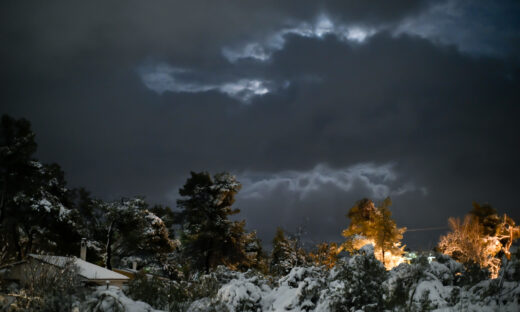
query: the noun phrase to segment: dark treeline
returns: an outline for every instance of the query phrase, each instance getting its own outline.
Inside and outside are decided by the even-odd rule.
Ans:
[[[320,243],[310,254],[303,250],[298,237],[292,237],[279,228],[273,240],[273,250],[269,255],[265,253],[255,231],[247,232],[245,221],[233,221],[229,217],[240,212],[232,207],[241,185],[234,176],[226,172],[212,175],[206,172],[192,172],[179,191],[180,197],[175,211],[169,207],[148,204],[143,197],[124,198],[114,201],[106,201],[93,197],[85,188],[68,188],[59,164],[43,164],[34,157],[37,146],[29,121],[4,115],[1,120],[0,151],[0,264],[21,260],[31,253],[42,253],[60,255],[78,255],[82,239],[86,240],[88,261],[107,267],[127,267],[136,261],[139,268],[145,268],[172,279],[187,277],[196,272],[207,272],[221,265],[237,271],[255,270],[276,275],[287,274],[291,268],[307,264],[322,265],[333,268],[341,252],[354,253],[366,244],[373,244],[376,257],[388,270],[403,262],[404,247],[401,242],[405,228],[398,228],[391,217],[389,197],[377,205],[369,199],[359,200],[347,214],[351,224],[342,233],[345,238],[344,244]],[[464,263],[474,263],[496,275],[503,255],[510,259],[510,246],[520,235],[520,228],[507,216],[500,217],[491,206],[474,204],[474,208],[465,222],[450,219],[451,233],[441,239],[438,250]]]
[[[177,203],[178,211],[174,212],[170,207],[148,204],[143,197],[125,198],[109,202],[93,197],[89,191],[83,188],[68,188],[59,164],[43,164],[34,157],[37,146],[29,121],[4,115],[1,121],[0,176],[1,197],[0,208],[0,263],[7,263],[22,259],[31,253],[43,253],[61,255],[78,255],[82,238],[87,240],[87,260],[107,267],[128,265],[136,260],[139,267],[146,267],[158,270],[161,274],[174,278],[193,271],[207,271],[219,265],[224,265],[237,270],[257,269],[266,271],[268,264],[256,233],[245,231],[245,221],[231,221],[228,217],[240,211],[232,208],[235,196],[241,186],[232,175],[225,173],[211,175],[206,172],[193,172],[179,192],[182,197]]]
[[[406,228],[399,228],[391,216],[389,197],[378,204],[367,198],[357,201],[348,212],[349,226],[341,233],[345,239],[341,244],[322,242],[309,253],[303,249],[298,235],[289,235],[280,227],[274,235],[272,251],[267,255],[255,232],[247,231],[245,221],[233,221],[229,217],[240,212],[232,206],[241,186],[234,176],[225,172],[212,175],[206,172],[192,172],[181,189],[176,211],[166,206],[148,204],[143,197],[121,198],[112,202],[93,197],[85,188],[68,188],[59,164],[43,164],[34,157],[37,146],[29,121],[4,115],[1,120],[0,151],[0,310],[5,303],[2,291],[13,298],[8,311],[70,311],[74,306],[86,311],[119,311],[130,298],[147,302],[153,307],[171,311],[272,311],[274,303],[284,310],[303,311],[428,311],[447,306],[457,310],[478,310],[484,307],[506,308],[513,312],[520,304],[520,253],[513,254],[510,250],[514,241],[520,237],[520,227],[506,215],[501,216],[488,204],[475,204],[464,221],[450,218],[451,231],[442,237],[437,248],[428,255],[405,254],[401,241]],[[40,274],[16,289],[2,282],[2,271],[31,254],[78,256],[83,239],[87,246],[87,261],[109,268],[128,268],[136,263],[138,271],[122,290],[89,289],[77,281],[74,265],[59,270],[58,274]],[[287,295],[295,297],[287,302]]]

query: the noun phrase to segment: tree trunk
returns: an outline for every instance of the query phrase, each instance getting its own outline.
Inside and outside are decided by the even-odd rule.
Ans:
[[[7,188],[7,179],[3,178],[5,179],[5,183],[3,188],[0,200],[0,226],[1,226],[6,214],[5,212]]]
[[[209,250],[206,254],[205,261],[205,272],[208,273],[209,273],[210,263],[211,253]]]
[[[14,245],[16,249],[17,256],[17,260],[20,261],[23,259],[23,253],[22,248],[20,244],[19,238],[19,234],[18,229],[16,224],[12,224],[11,229],[12,234],[13,238]]]
[[[4,212],[5,208],[3,207],[5,206],[4,203],[5,192],[2,192],[0,202],[0,226],[2,225],[5,213]]]
[[[28,241],[26,246],[25,247],[25,252],[24,254],[26,255],[30,253],[32,249],[33,240],[34,232],[31,230],[27,231],[27,229],[26,229],[28,237]]]
[[[382,256],[382,260],[383,264],[385,267],[386,269],[385,256],[385,252],[386,236],[387,232],[386,231],[386,227],[384,223],[383,226],[383,238],[381,244]],[[385,222],[384,218],[383,221],[384,222]]]
[[[110,224],[108,231],[107,237],[106,250],[106,261],[105,265],[107,269],[111,270],[112,268],[111,264],[112,252],[112,248],[111,248],[113,237],[113,230],[114,222],[113,220]]]

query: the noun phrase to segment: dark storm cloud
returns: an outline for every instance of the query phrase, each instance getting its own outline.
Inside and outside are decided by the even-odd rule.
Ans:
[[[396,33],[405,33],[414,34],[444,44],[456,45],[461,51],[478,55],[485,55],[497,57],[514,57],[518,62],[518,55],[520,43],[520,34],[518,30],[520,26],[520,3],[515,1],[447,0],[431,4],[427,9],[416,15],[407,17],[396,26]]]
[[[287,87],[289,82],[284,82],[279,86],[272,81],[253,78],[238,77],[231,81],[211,81],[206,78],[213,75],[210,73],[198,73],[193,77],[193,70],[172,67],[167,64],[156,64],[154,65],[142,66],[139,70],[139,74],[144,85],[149,89],[161,94],[165,92],[184,93],[198,93],[212,91],[217,91],[246,104],[250,103],[253,98],[270,93],[283,86]],[[222,78],[217,76],[217,80],[222,80]]]
[[[306,234],[304,237],[307,243],[316,243],[320,240],[338,241],[342,230],[347,223],[345,209],[340,209],[347,203],[352,203],[359,199],[360,193],[377,201],[381,201],[388,196],[396,198],[411,194],[420,197],[426,196],[428,192],[426,188],[416,184],[410,180],[406,180],[396,172],[395,165],[391,163],[379,165],[372,163],[362,163],[347,167],[339,168],[332,168],[324,164],[319,164],[305,171],[285,171],[273,173],[243,172],[238,175],[244,186],[238,197],[237,206],[245,207],[244,214],[249,222],[249,226],[256,228],[262,228],[270,233],[274,233],[277,226],[281,226],[288,230],[293,232],[302,226]],[[266,210],[266,197],[275,207]],[[271,220],[277,220],[276,224]]]
[[[397,180],[397,176],[393,169],[393,164],[377,165],[370,163],[366,163],[344,168],[337,168],[333,169],[323,164],[319,164],[308,171],[293,171],[279,172],[275,174],[263,174],[247,172],[240,175],[245,187],[242,190],[240,196],[245,199],[252,198],[263,199],[271,193],[280,190],[282,187],[284,193],[291,193],[291,197],[295,195],[301,200],[311,196],[313,192],[318,192],[325,188],[335,188],[344,192],[348,192],[352,190],[356,184],[360,184],[369,191],[369,196],[378,199],[383,199],[388,196],[394,195],[398,196],[418,189],[415,185],[408,183],[394,188],[390,185]],[[421,188],[424,195],[428,192],[425,188]]]
[[[170,2],[60,2],[47,3],[3,2],[1,36],[6,48],[1,50],[4,112],[32,120],[42,161],[61,163],[72,186],[83,185],[105,198],[145,194],[151,201],[173,204],[177,191],[191,170],[232,171],[244,184],[237,203],[251,228],[257,228],[261,237],[269,239],[276,224],[291,230],[304,223],[312,240],[340,239],[340,230],[347,226],[346,212],[358,198],[391,195],[395,204],[391,207],[399,225],[414,227],[445,225],[448,215],[462,215],[471,208],[471,201],[488,202],[520,219],[514,208],[520,157],[517,120],[520,100],[518,63],[512,56],[517,49],[518,24],[501,20],[497,12],[485,16],[466,2],[450,1],[464,15],[455,23],[445,6],[434,3],[382,2],[381,6],[358,1],[273,3],[193,1],[182,4]],[[229,59],[223,51],[241,52],[248,43],[257,43],[268,50],[268,62],[252,58]],[[407,242],[427,248],[436,238],[430,233],[421,237],[415,232],[406,236]],[[482,41],[466,25],[491,24]],[[283,45],[268,45],[282,33]],[[495,12],[517,7],[507,2]]]

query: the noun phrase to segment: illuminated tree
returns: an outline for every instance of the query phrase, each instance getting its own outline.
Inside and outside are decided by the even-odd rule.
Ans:
[[[499,216],[497,211],[488,204],[481,205],[477,203],[473,202],[473,208],[469,214],[477,219],[480,224],[482,225],[483,235],[492,236],[496,236],[500,242],[502,246],[501,250],[508,259],[510,259],[510,248],[514,240],[518,239],[520,236],[520,227],[515,225],[515,221],[505,214],[501,217]]]
[[[497,237],[484,235],[484,228],[477,218],[467,215],[462,223],[457,217],[448,219],[451,232],[441,237],[438,247],[441,252],[450,256],[456,260],[465,264],[476,263],[482,268],[487,268],[491,273],[492,277],[496,276],[500,267],[500,259],[495,257],[501,249],[501,245]]]
[[[309,256],[310,260],[316,265],[320,266],[324,266],[329,269],[335,266],[338,259],[338,255],[340,251],[340,249],[337,244],[333,242],[331,243],[324,242],[317,245],[315,251],[310,253]]]
[[[513,242],[519,238],[520,238],[520,226],[515,226],[515,223],[513,219],[504,214],[499,223],[495,234],[498,239],[502,245],[502,250],[508,259],[512,258],[511,257],[510,249]]]
[[[388,207],[391,205],[391,201],[388,197],[381,203],[380,207],[376,207],[372,200],[366,198],[357,202],[350,210],[347,216],[350,220],[350,224],[348,228],[341,233],[347,239],[341,248],[351,252],[358,250],[366,244],[373,244],[376,258],[383,263],[388,270],[403,261],[402,256],[405,246],[401,246],[401,241],[406,228],[397,228],[395,221],[391,217],[391,213]]]
[[[388,207],[391,203],[388,197],[379,208],[379,213],[376,219],[376,235],[375,242],[377,247],[381,249],[379,252],[381,256],[383,264],[387,267],[390,266],[394,267],[392,256],[400,256],[403,254],[405,246],[401,246],[401,241],[406,228],[397,228],[395,221],[391,217],[391,213]],[[389,253],[390,259],[384,259],[387,254]]]
[[[482,268],[487,268],[490,272],[492,278],[496,277],[500,268],[501,262],[500,258],[503,254],[510,260],[510,248],[513,242],[520,237],[520,226],[515,226],[515,221],[506,215],[499,217],[496,210],[488,204],[480,205],[473,202],[473,208],[462,223],[459,219],[449,218],[449,224],[452,231],[446,235],[441,237],[438,247],[440,251],[451,256],[455,259],[465,264],[472,263],[478,264]]]

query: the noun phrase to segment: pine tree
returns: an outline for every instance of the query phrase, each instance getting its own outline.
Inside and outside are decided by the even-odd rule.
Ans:
[[[376,227],[375,246],[377,246],[378,252],[380,255],[380,259],[385,267],[392,267],[395,265],[389,262],[392,260],[384,256],[386,255],[400,257],[404,252],[405,246],[401,246],[400,242],[403,238],[403,234],[406,230],[406,228],[397,228],[395,221],[391,217],[391,213],[388,207],[392,204],[388,197],[378,209],[379,211],[376,220]]]
[[[24,119],[16,120],[4,114],[1,122],[0,131],[0,241],[2,245],[0,257],[3,262],[14,258],[21,259],[30,252],[54,253],[60,255],[77,255],[81,238],[87,238],[88,246],[91,250],[87,255],[91,260],[98,260],[98,250],[106,249],[108,258],[107,265],[110,267],[112,253],[115,249],[117,255],[136,254],[149,256],[171,251],[173,245],[164,222],[147,209],[146,203],[141,199],[123,200],[114,204],[92,199],[87,191],[83,189],[68,190],[63,172],[57,164],[43,164],[33,157],[36,150],[35,136],[28,121]]]
[[[170,207],[166,206],[159,205],[155,205],[148,209],[151,212],[160,218],[164,223],[166,227],[167,228],[171,239],[175,239],[175,226],[179,224],[180,223],[178,219],[179,219],[178,213],[174,212]]]
[[[75,230],[75,215],[68,206],[68,193],[63,173],[58,165],[54,164],[48,165],[38,162],[33,156],[36,150],[35,135],[32,131],[29,122],[24,119],[16,120],[4,114],[1,124],[0,142],[0,186],[1,190],[0,207],[0,232],[7,245],[7,253],[20,259],[28,253],[43,249],[56,252],[65,253],[70,252],[75,241],[79,244],[79,239]]]
[[[274,238],[273,239],[273,249],[271,254],[270,269],[274,274],[281,275],[286,275],[294,267],[304,265],[307,261],[305,252],[299,245],[297,240],[286,236],[282,228],[278,227]]]
[[[376,207],[374,203],[369,199],[365,198],[357,202],[350,210],[347,216],[350,220],[350,224],[348,228],[342,232],[342,236],[346,237],[346,241],[342,244],[342,248],[352,253],[367,244],[374,244],[375,255],[388,269],[398,264],[404,251],[405,246],[401,246],[401,241],[406,228],[397,228],[395,221],[391,217],[391,213],[388,207],[391,205],[391,201],[388,197],[381,203],[380,207]]]
[[[267,257],[263,249],[261,240],[257,236],[256,230],[243,235],[243,249],[248,260],[243,264],[241,269],[244,270],[252,268],[264,273],[268,273],[268,268]]]
[[[175,248],[175,243],[169,237],[168,231],[163,221],[147,209],[147,204],[142,198],[134,198],[130,199],[122,199],[121,201],[104,204],[105,215],[106,239],[106,267],[111,269],[113,256],[116,255],[119,259],[123,257],[134,256],[145,258],[149,258],[158,257],[162,254],[170,252]]]
[[[206,172],[196,173],[191,171],[191,176],[179,191],[179,194],[184,197],[176,202],[181,211],[180,215],[181,225],[181,238],[184,254],[190,259],[195,269],[202,269],[207,272],[212,268],[222,264],[231,267],[239,267],[248,261],[244,247],[245,233],[244,222],[229,220],[229,216],[239,213],[239,209],[231,209],[235,200],[235,196],[241,187],[236,178],[228,173],[217,174],[212,177]]]
[[[76,223],[79,234],[82,239],[85,238],[87,241],[87,261],[94,263],[102,263],[103,253],[105,249],[106,239],[106,228],[105,224],[106,220],[105,213],[106,215],[106,204],[102,201],[93,199],[90,192],[83,188],[79,188],[77,189],[72,189],[69,193],[69,201],[76,212],[78,216]]]

